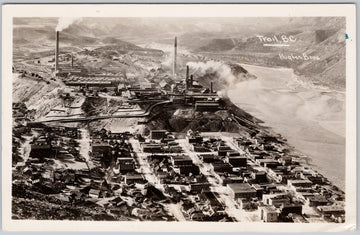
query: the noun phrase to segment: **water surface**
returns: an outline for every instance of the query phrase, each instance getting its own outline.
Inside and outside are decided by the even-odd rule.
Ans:
[[[264,125],[271,127],[274,131],[283,135],[288,141],[293,146],[299,151],[309,156],[314,167],[337,186],[344,190],[345,186],[345,93],[331,90],[325,88],[314,86],[298,80],[292,69],[280,68],[271,68],[242,64],[243,67],[253,74],[257,76],[257,79],[240,82],[227,91],[229,98],[238,106],[265,122]]]

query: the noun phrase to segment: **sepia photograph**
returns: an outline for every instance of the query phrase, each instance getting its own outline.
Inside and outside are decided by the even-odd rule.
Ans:
[[[354,117],[355,87],[351,88],[354,96],[349,99],[349,89],[356,81],[354,66],[355,57],[349,58],[348,43],[355,44],[355,33],[349,26],[346,16],[337,15],[301,16],[251,16],[239,14],[222,17],[216,14],[203,16],[163,16],[159,9],[159,15],[129,16],[118,15],[52,16],[13,16],[8,24],[12,35],[9,49],[11,70],[6,78],[7,92],[10,96],[7,125],[8,130],[8,153],[1,158],[7,158],[9,175],[9,219],[15,223],[34,221],[50,221],[99,223],[104,222],[126,222],[138,224],[150,222],[163,222],[170,225],[180,222],[205,225],[210,222],[223,226],[247,224],[248,230],[257,231],[258,224],[316,226],[326,231],[326,225],[345,231],[350,218],[353,227],[354,214],[347,209],[356,206],[354,196],[349,200],[348,192],[356,192],[354,185],[356,177],[354,145],[348,150],[347,144],[355,143],[355,126]],[[177,10],[175,5],[167,5],[168,11]]]

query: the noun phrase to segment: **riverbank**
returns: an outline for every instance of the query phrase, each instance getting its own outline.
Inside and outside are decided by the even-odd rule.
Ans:
[[[311,165],[332,182],[343,190],[345,189],[345,94],[340,92],[332,91],[325,88],[312,86],[298,81],[292,69],[278,68],[271,68],[241,64],[244,68],[257,77],[255,80],[244,81],[239,83],[228,91],[228,95],[231,101],[235,104],[256,117],[264,121],[264,126],[269,126],[276,132],[287,138],[289,144],[293,146],[300,152],[309,156]]]

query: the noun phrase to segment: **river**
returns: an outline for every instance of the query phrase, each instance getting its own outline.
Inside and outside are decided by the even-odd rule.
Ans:
[[[345,188],[345,92],[333,91],[326,88],[311,85],[298,80],[292,69],[282,68],[272,68],[241,64],[244,68],[257,77],[257,79],[240,82],[228,90],[228,95],[234,104],[245,110],[263,121],[265,126],[271,127],[274,131],[283,135],[288,140],[289,144],[293,146],[300,152],[310,157],[311,163],[315,169],[326,177],[337,186],[344,190]]]

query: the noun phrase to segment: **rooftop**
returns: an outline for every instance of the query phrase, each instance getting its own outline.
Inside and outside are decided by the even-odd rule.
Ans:
[[[127,177],[125,178],[130,179],[144,179],[143,175],[141,174],[129,174],[125,176]]]
[[[168,131],[166,130],[151,130],[152,133],[156,132],[165,133]]]
[[[246,183],[231,183],[227,185],[236,193],[241,192],[253,192],[255,191],[254,188],[252,188],[250,184]]]
[[[262,206],[261,208],[268,213],[280,213],[279,208],[278,210],[275,206],[271,205],[268,205],[270,206]]]
[[[292,184],[296,183],[294,184],[301,183],[311,183],[312,185],[312,181],[305,179],[301,179],[297,180],[288,180],[288,182],[291,182]]]

